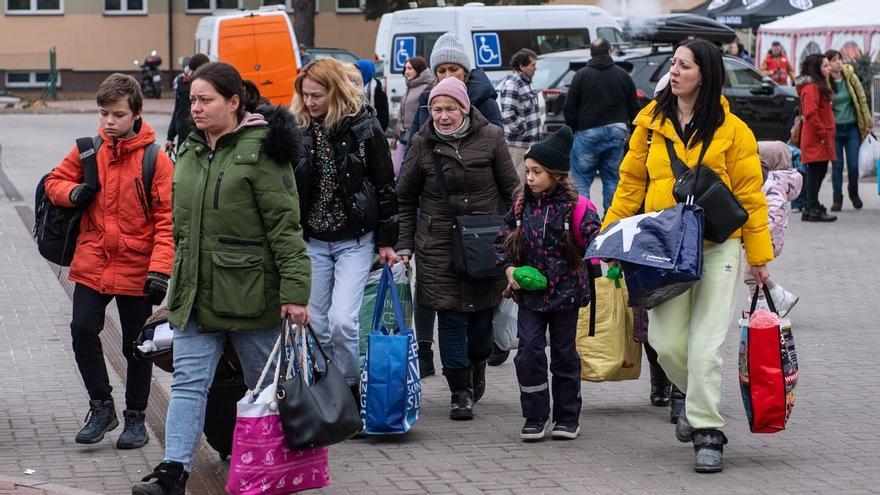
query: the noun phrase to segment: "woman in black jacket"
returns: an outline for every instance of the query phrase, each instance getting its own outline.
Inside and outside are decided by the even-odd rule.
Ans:
[[[309,305],[314,330],[357,397],[360,376],[358,313],[376,245],[381,262],[392,264],[398,259],[393,249],[398,237],[398,209],[390,151],[381,126],[369,107],[364,105],[363,86],[354,82],[360,79],[355,67],[345,65],[334,59],[320,59],[307,64],[297,76],[293,112],[302,128],[308,131],[310,149],[295,170],[308,253],[312,264],[313,283]]]

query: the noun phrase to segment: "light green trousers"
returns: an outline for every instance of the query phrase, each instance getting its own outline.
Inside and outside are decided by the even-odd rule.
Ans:
[[[740,273],[741,240],[737,238],[728,240],[721,244],[706,243],[704,249],[703,271],[701,280],[681,295],[649,310],[649,343],[657,352],[659,362],[669,378],[678,388],[686,393],[686,418],[694,429],[718,428],[725,425],[719,411],[722,388],[722,359],[721,352],[732,317]]]

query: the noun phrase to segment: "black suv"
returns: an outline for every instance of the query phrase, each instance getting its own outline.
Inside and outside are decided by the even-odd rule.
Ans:
[[[758,140],[788,140],[794,117],[799,113],[799,102],[795,89],[787,86],[780,86],[739,58],[725,55],[723,60],[726,76],[722,92],[727,97],[732,112],[743,120],[751,129]],[[588,48],[553,53],[540,56],[533,86],[542,93],[546,107],[545,121],[543,127],[544,134],[549,135],[565,124],[563,109],[566,94],[575,72],[586,64],[590,57]],[[615,62],[629,73],[634,80],[641,105],[645,105],[652,99],[657,82],[669,71],[673,52],[671,46],[662,48],[650,46],[618,50],[614,58]]]

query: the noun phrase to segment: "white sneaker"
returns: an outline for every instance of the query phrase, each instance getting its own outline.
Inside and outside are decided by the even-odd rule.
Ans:
[[[780,318],[785,318],[797,303],[799,301],[799,297],[792,294],[784,289],[781,285],[777,284],[770,290],[770,294],[774,302]]]

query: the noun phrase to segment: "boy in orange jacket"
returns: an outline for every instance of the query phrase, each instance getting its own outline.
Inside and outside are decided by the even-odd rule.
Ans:
[[[132,77],[116,73],[109,76],[101,83],[96,94],[100,121],[98,133],[102,143],[97,150],[98,187],[85,183],[79,152],[76,145],[44,180],[46,193],[52,204],[69,207],[80,206],[84,207],[76,248],[69,272],[69,279],[75,283],[71,328],[75,358],[90,398],[90,408],[83,427],[76,436],[76,443],[94,444],[119,425],[113,400],[99,335],[104,326],[106,305],[115,297],[122,329],[123,353],[127,361],[125,427],[117,442],[117,449],[140,448],[149,441],[144,422],[150,387],[152,363],[135,357],[132,345],[152,311],[152,306],[161,304],[166,292],[173,262],[171,203],[172,162],[162,151],[158,152],[152,184],[144,188],[142,166],[145,151],[155,140],[154,130],[142,119],[143,94],[137,81]]]

